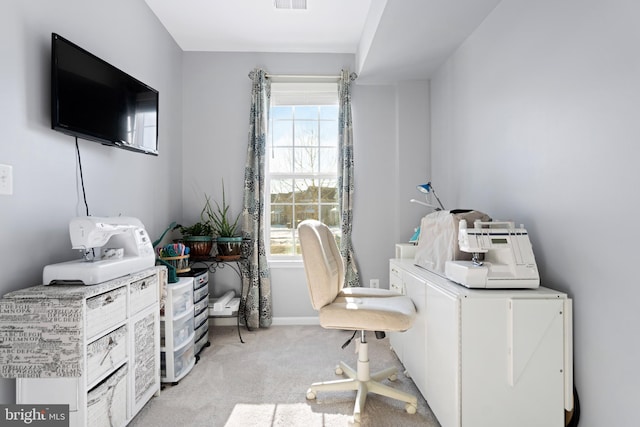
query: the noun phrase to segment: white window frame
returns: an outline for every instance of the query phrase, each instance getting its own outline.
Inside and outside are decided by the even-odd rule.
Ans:
[[[271,89],[271,106],[297,106],[338,105],[338,89],[337,82],[326,83],[310,82],[272,82]],[[269,162],[271,157],[272,141],[271,126],[274,120],[270,115],[265,158],[265,240],[267,252],[267,258],[270,263],[285,265],[299,264],[302,260],[301,255],[293,254],[287,255],[271,254],[271,196],[270,191],[272,178],[284,179],[288,178],[309,179],[330,179],[335,180],[337,186],[338,169],[331,173],[324,172],[308,173],[271,173],[269,169]],[[293,224],[293,243],[295,247],[298,243],[298,237]],[[322,206],[319,195],[315,201],[319,213]],[[296,221],[295,208],[295,203],[293,203],[292,221]],[[336,158],[339,150],[339,141],[336,140]],[[339,234],[339,226],[335,232]]]

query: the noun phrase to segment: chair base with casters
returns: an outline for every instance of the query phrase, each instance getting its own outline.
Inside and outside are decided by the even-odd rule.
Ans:
[[[351,390],[356,391],[356,401],[354,407],[354,421],[359,424],[368,393],[373,393],[405,402],[405,410],[412,415],[417,411],[417,398],[411,394],[396,390],[380,382],[384,378],[396,379],[396,368],[391,368],[375,373],[370,372],[368,348],[365,331],[405,331],[411,327],[416,314],[414,305],[410,298],[385,289],[355,288],[343,288],[344,280],[344,265],[333,235],[327,226],[317,220],[305,220],[298,227],[298,231],[303,261],[312,305],[319,313],[320,324],[323,328],[360,331],[357,368],[354,370],[341,361],[336,370],[336,374],[347,374],[347,379],[315,383],[307,390],[307,399],[315,399],[318,391],[340,391]]]
[[[397,379],[397,370],[394,366],[372,374],[370,370],[368,354],[368,344],[363,330],[361,334],[358,350],[357,371],[341,361],[334,372],[338,375],[347,374],[347,379],[313,383],[307,391],[306,397],[310,400],[315,399],[318,391],[340,391],[353,390],[357,392],[353,415],[355,421],[359,423],[364,408],[368,393],[377,394],[405,402],[405,410],[410,414],[415,414],[417,409],[417,399],[414,395],[389,387],[379,381],[386,379],[393,381]]]

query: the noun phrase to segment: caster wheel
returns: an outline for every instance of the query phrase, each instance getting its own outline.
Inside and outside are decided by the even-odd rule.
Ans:
[[[395,374],[390,375],[388,378],[388,380],[393,382],[397,380],[397,374],[393,373]]]
[[[306,394],[306,398],[309,400],[313,400],[316,399],[316,395],[314,391],[310,389],[309,389]]]
[[[408,402],[405,406],[405,409],[408,414],[415,414],[417,410],[416,406],[413,405],[409,403]]]
[[[341,367],[340,366],[336,366],[335,370],[335,374],[338,375],[342,375],[344,373]]]

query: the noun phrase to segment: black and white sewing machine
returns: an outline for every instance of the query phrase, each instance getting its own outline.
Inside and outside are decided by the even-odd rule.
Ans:
[[[43,284],[78,284],[91,285],[104,282],[109,280],[151,267],[155,265],[155,256],[152,244],[143,224],[137,218],[129,217],[87,217],[75,217],[70,221],[69,230],[72,248],[82,251],[82,258],[76,260],[45,266],[43,272]]]
[[[540,282],[537,266],[527,231],[522,226],[516,229],[513,222],[486,222],[476,221],[473,228],[467,228],[466,220],[461,220],[459,224],[458,241],[460,250],[474,255],[471,261],[447,261],[445,265],[445,274],[451,280],[469,288],[538,288]],[[484,259],[480,260],[480,254],[484,254]]]

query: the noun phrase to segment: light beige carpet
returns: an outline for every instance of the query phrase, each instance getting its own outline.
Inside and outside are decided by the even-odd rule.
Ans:
[[[340,379],[333,371],[340,359],[353,367],[357,366],[354,342],[342,351],[341,346],[353,332],[323,329],[319,326],[277,326],[250,332],[243,328],[241,332],[245,343],[240,343],[235,326],[210,327],[211,347],[205,348],[193,370],[176,385],[165,385],[159,397],[152,398],[131,423],[132,427],[178,426],[219,427],[244,427],[299,426],[303,427],[348,426],[352,417],[355,392],[319,392],[316,400],[306,400],[306,390],[312,382]],[[405,412],[403,403],[388,398],[369,394],[360,426],[400,427],[405,426],[438,427],[438,423],[412,381],[403,374],[403,367],[390,349],[388,339],[376,340],[374,333],[367,333],[372,372],[394,365],[399,369],[398,381],[384,381],[391,386],[418,395],[418,409],[416,414],[410,415]]]

